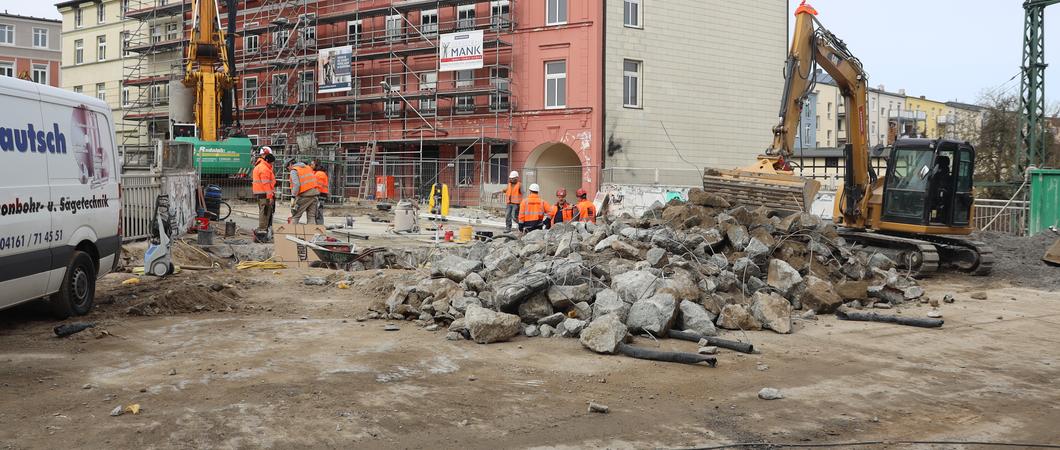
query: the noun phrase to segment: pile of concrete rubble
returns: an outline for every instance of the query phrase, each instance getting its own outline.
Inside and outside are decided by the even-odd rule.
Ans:
[[[531,337],[580,337],[586,346],[601,353],[614,353],[628,333],[666,336],[673,328],[702,336],[716,336],[720,330],[771,330],[778,333],[792,333],[792,318],[834,312],[845,304],[854,308],[887,307],[924,296],[914,280],[897,271],[887,256],[848,246],[831,225],[808,213],[782,215],[764,208],[731,207],[725,199],[693,188],[687,202],[673,201],[638,218],[621,217],[604,224],[559,224],[551,229],[530,232],[518,239],[499,237],[489,243],[479,242],[448,255],[439,255],[432,263],[432,276],[412,285],[400,286],[385,300],[369,306],[369,319],[412,320],[432,330],[449,329],[448,339],[468,338],[480,343],[503,341],[521,334]]]

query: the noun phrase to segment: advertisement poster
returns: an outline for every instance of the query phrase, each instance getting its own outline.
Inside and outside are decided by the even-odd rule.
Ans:
[[[344,46],[319,50],[317,68],[319,83],[318,93],[346,92],[351,90],[352,82],[352,46]]]
[[[441,35],[439,50],[440,71],[453,71],[482,68],[484,64],[483,39],[483,30],[446,34]]]

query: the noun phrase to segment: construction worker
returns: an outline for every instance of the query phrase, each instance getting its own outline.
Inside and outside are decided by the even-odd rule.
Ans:
[[[547,227],[549,220],[547,213],[553,207],[544,200],[539,197],[539,185],[534,183],[529,186],[529,193],[519,206],[518,219],[520,231],[527,232]]]
[[[563,188],[557,190],[556,194],[557,200],[555,205],[549,210],[550,226],[559,223],[572,223],[578,220],[578,210],[566,200],[567,190]]]
[[[259,208],[259,222],[258,231],[266,231],[270,227],[273,214],[275,210],[275,192],[276,180],[273,165],[275,158],[270,147],[266,146],[261,148],[259,154],[254,163],[254,167],[252,173],[252,189],[254,196],[257,200]]]
[[[289,173],[291,188],[294,204],[292,214],[291,223],[297,223],[299,222],[303,212],[307,213],[307,224],[315,221],[317,210],[317,198],[320,194],[315,173],[310,167],[303,163],[295,161],[293,158],[286,162],[286,169]]]
[[[314,170],[314,174],[317,181],[317,187],[321,194],[318,198],[318,204],[316,216],[316,224],[320,225],[324,225],[324,205],[329,195],[329,180],[325,168],[318,161],[314,160],[311,165]]]
[[[581,188],[576,191],[576,195],[578,202],[576,206],[578,213],[578,221],[596,224],[596,208],[593,202],[587,199],[587,191]]]
[[[506,208],[505,219],[506,232],[511,232],[513,221],[519,222],[520,203],[522,203],[523,197],[518,171],[511,171],[509,178],[507,187],[498,194],[503,194],[505,201]]]

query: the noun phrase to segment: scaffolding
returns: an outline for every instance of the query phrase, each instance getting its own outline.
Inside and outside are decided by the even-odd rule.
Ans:
[[[350,197],[375,198],[377,176],[389,177],[401,198],[424,198],[434,182],[448,183],[458,205],[479,204],[486,195],[482,185],[506,180],[511,139],[513,105],[511,99],[513,9],[510,0],[356,0],[247,0],[240,3],[236,61],[240,77],[239,118],[244,130],[261,145],[270,145],[282,161],[290,157],[336,161],[331,169],[332,193]],[[438,54],[442,34],[482,30],[485,61],[481,69],[443,72]],[[352,46],[350,90],[342,92],[318,93],[317,57],[322,49]]]
[[[126,169],[146,169],[154,166],[156,142],[170,138],[171,122],[170,111],[171,83],[183,80],[187,36],[186,29],[190,13],[191,2],[178,0],[130,0],[124,12],[123,28],[120,41],[123,64],[123,79],[121,91],[122,122],[122,152]]]

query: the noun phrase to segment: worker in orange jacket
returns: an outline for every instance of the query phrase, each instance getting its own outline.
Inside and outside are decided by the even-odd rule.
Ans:
[[[319,163],[320,162],[315,160],[310,163],[317,181],[317,188],[320,192],[318,199],[317,212],[315,218],[317,225],[324,225],[324,209],[325,203],[329,196],[329,178],[323,165]]]
[[[315,223],[318,202],[317,198],[320,194],[317,184],[317,179],[313,170],[307,165],[292,158],[288,160],[285,166],[290,178],[291,194],[293,198],[293,208],[290,223],[298,223],[303,213],[306,213],[307,224]]]
[[[519,230],[527,232],[547,227],[549,219],[547,212],[553,208],[549,203],[540,198],[539,193],[540,187],[535,182],[529,186],[529,193],[520,205],[518,216],[519,226]]]
[[[576,196],[578,200],[576,207],[578,214],[578,222],[596,223],[596,214],[597,216],[596,208],[593,202],[587,199],[587,191],[584,189],[578,189],[576,192]]]
[[[505,201],[505,232],[511,232],[513,221],[518,222],[518,218],[520,206],[523,200],[523,195],[521,183],[519,179],[519,173],[516,171],[511,171],[507,185],[505,189],[497,194],[502,195]]]
[[[549,210],[550,226],[559,223],[572,223],[578,220],[578,210],[570,203],[566,201],[567,190],[563,188],[556,191],[557,203]]]
[[[275,193],[276,179],[273,166],[275,158],[270,147],[261,147],[258,157],[256,158],[252,172],[252,191],[258,203],[259,209],[259,225],[258,230],[265,231],[271,227],[272,217],[275,210]]]

